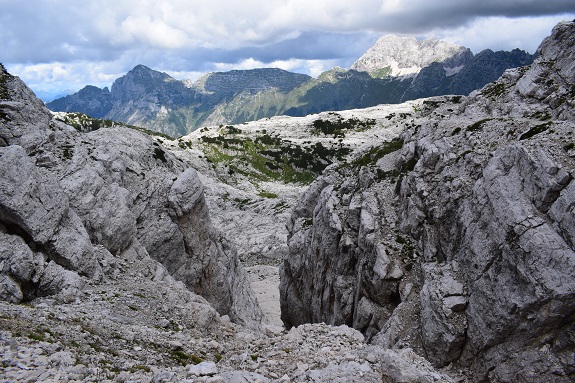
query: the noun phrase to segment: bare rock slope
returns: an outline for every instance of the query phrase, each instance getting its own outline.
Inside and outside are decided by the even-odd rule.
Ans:
[[[1,103],[0,137],[3,145],[0,149],[0,225],[3,245],[7,251],[2,253],[2,288],[0,294],[9,301],[18,302],[40,296],[57,293],[71,294],[80,287],[84,276],[94,281],[111,278],[119,272],[117,260],[123,257],[150,258],[158,262],[154,275],[158,279],[169,276],[181,281],[192,291],[206,298],[221,315],[228,315],[239,323],[257,327],[262,316],[234,247],[212,226],[203,194],[203,187],[195,170],[189,169],[150,137],[130,128],[103,129],[88,133],[79,133],[73,128],[53,119],[50,113],[21,81],[2,70],[1,77],[4,94]],[[12,253],[17,247],[19,258],[15,258]],[[73,295],[63,298],[74,300]]]
[[[506,71],[502,78],[467,97],[441,97],[423,101],[412,116],[389,115],[389,119],[405,129],[392,140],[381,140],[348,163],[331,167],[309,188],[295,208],[288,226],[289,255],[284,258],[280,284],[282,318],[287,327],[313,322],[350,325],[364,333],[374,343],[393,348],[411,347],[437,366],[455,366],[464,370],[473,381],[508,382],[565,382],[574,380],[575,251],[574,242],[575,226],[574,147],[573,143],[575,71],[575,22],[560,23],[538,49],[538,57],[531,66]]]

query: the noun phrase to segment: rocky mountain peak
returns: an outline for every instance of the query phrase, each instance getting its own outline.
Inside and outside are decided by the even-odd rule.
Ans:
[[[165,73],[154,70],[144,65],[140,64],[130,70],[126,75],[126,77],[129,77],[143,79],[152,79],[156,80],[161,79],[161,80],[172,79],[172,77]]]
[[[153,70],[143,65],[137,65],[125,75],[115,80],[112,86],[113,99],[123,99],[127,97],[132,97],[136,98],[140,95],[151,92],[159,87],[162,87],[165,83],[176,82],[172,77],[165,73]]]
[[[53,110],[68,112],[74,112],[80,110],[84,113],[96,118],[104,118],[112,107],[112,95],[107,87],[101,89],[92,85],[88,85],[76,93],[53,101],[47,104]]]
[[[195,88],[204,92],[213,93],[221,93],[233,95],[242,92],[255,93],[275,88],[282,92],[287,92],[309,80],[312,77],[302,74],[289,72],[278,68],[259,68],[248,70],[234,70],[226,72],[215,72],[205,75],[194,84]]]
[[[380,70],[387,69],[386,73],[391,76],[405,76],[410,77],[416,75],[422,68],[427,66],[434,62],[441,62],[447,70],[447,67],[453,71],[457,68],[463,65],[474,56],[469,49],[461,46],[444,41],[431,38],[419,41],[413,37],[405,37],[393,35],[385,35],[378,40],[370,49],[353,64],[351,68],[360,71],[374,72]]]

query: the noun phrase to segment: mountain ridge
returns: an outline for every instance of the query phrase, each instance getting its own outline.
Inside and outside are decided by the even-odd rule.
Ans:
[[[95,99],[92,103],[82,100],[79,96],[87,90],[46,104],[55,111],[98,113],[98,117],[141,126],[175,136],[182,136],[205,125],[238,123],[279,115],[303,116],[312,113],[369,107],[385,103],[398,103],[411,99],[453,93],[465,94],[498,78],[505,69],[529,64],[533,57],[527,53],[502,52],[489,55],[482,53],[475,56],[466,48],[436,40],[429,39],[418,42],[413,39],[407,39],[410,43],[407,51],[400,51],[404,38],[383,36],[381,41],[392,40],[391,48],[375,45],[363,56],[384,66],[370,72],[334,68],[321,74],[317,79],[304,75],[271,68],[209,73],[192,83],[173,79],[166,74],[149,73],[139,79],[148,83],[137,86],[132,82],[142,70],[153,71],[145,66],[138,66],[117,80],[112,87],[112,107],[105,91],[99,96],[93,92]],[[411,68],[408,77],[394,72],[388,64],[392,61],[398,67]],[[393,57],[378,57],[390,51]],[[432,60],[441,60],[442,64],[435,64]],[[443,73],[434,69],[441,67]]]

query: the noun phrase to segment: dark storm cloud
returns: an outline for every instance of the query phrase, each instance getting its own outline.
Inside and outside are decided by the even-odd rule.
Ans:
[[[211,63],[236,63],[250,58],[263,63],[293,59],[310,60],[357,59],[365,52],[366,48],[372,45],[377,39],[378,35],[370,33],[353,33],[343,34],[319,31],[307,31],[296,37],[263,46],[249,46],[231,50],[198,48],[190,51],[183,51],[180,56],[186,60],[181,65],[187,65],[187,69],[200,70],[211,70]],[[182,70],[185,68],[177,68]]]
[[[555,15],[575,12],[575,1],[569,0],[553,0],[549,1],[533,0],[489,0],[477,1],[443,0],[439,2],[414,0],[401,2],[391,1],[383,1],[380,12],[369,19],[370,26],[378,30],[400,33],[424,33],[430,30],[441,28],[451,28],[463,26],[481,17],[506,17],[510,18],[529,17],[538,17],[548,15]]]

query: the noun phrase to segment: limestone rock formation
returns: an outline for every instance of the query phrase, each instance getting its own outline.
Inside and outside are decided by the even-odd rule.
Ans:
[[[467,48],[443,41],[430,38],[420,41],[412,37],[402,37],[394,35],[384,35],[370,49],[353,64],[351,68],[360,71],[374,72],[386,70],[388,76],[403,76],[410,77],[415,75],[423,68],[435,62],[440,62],[447,71],[457,71],[467,63],[473,56],[472,52]]]
[[[560,23],[538,49],[538,57],[530,67],[506,71],[502,78],[467,97],[444,97],[420,101],[415,117],[395,120],[405,131],[394,140],[381,140],[346,164],[332,167],[307,190],[288,223],[290,253],[284,260],[280,289],[283,321],[288,327],[307,322],[345,323],[358,329],[376,344],[393,348],[410,347],[437,366],[452,366],[466,370],[472,381],[509,382],[547,381],[560,382],[572,381],[574,368],[575,254],[573,238],[574,170],[572,133],[575,126],[572,91],[575,84],[575,22]]]
[[[262,315],[234,247],[212,226],[203,195],[203,187],[195,171],[169,153],[159,142],[136,130],[126,128],[102,129],[84,134],[52,118],[50,113],[20,80],[2,71],[2,78],[6,93],[1,102],[0,136],[5,146],[0,148],[0,220],[4,247],[10,250],[2,255],[2,296],[11,301],[29,300],[37,296],[71,291],[80,285],[82,275],[96,282],[104,278],[113,278],[118,272],[118,260],[128,258],[143,262],[159,262],[151,277],[161,279],[168,275],[185,283],[188,289],[206,298],[221,314],[247,326],[259,327]]]

